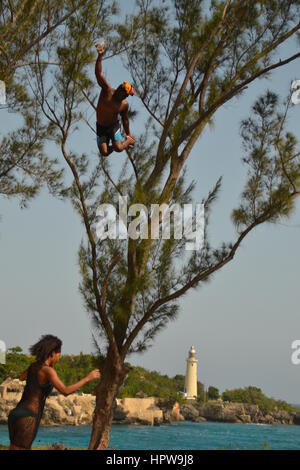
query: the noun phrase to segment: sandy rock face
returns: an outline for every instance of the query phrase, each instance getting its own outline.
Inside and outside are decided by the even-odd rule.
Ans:
[[[113,423],[127,424],[154,425],[186,420],[195,422],[214,421],[233,423],[295,424],[300,424],[300,412],[294,413],[275,409],[268,413],[263,413],[257,405],[238,403],[228,403],[221,400],[211,401],[201,405],[197,402],[184,404],[180,406],[178,402],[171,404],[165,404],[157,397],[145,397],[143,398],[128,398],[116,399],[113,414]],[[88,394],[80,394],[74,393],[66,397],[60,394],[50,395],[46,401],[41,425],[91,425],[96,402],[95,396]],[[8,378],[0,386],[0,424],[7,424],[8,413],[17,405],[21,398],[25,383],[17,379],[13,380]]]
[[[146,398],[128,398],[116,399],[116,406],[114,412],[114,422],[121,422],[124,424],[146,424],[150,425],[159,424],[163,422],[163,411],[156,406],[158,400],[154,397],[150,397]]]
[[[95,406],[95,398],[93,395],[85,394],[83,395],[70,395],[66,397],[62,395],[55,396],[51,396],[47,398],[41,423],[43,425],[62,425],[60,424],[70,425],[91,424],[93,413]]]
[[[74,393],[66,397],[60,394],[54,396],[50,395],[47,399],[45,404],[43,416],[41,420],[41,425],[91,425],[96,402],[95,396],[88,394],[78,394]],[[116,399],[114,411],[113,423],[157,425],[163,422],[163,411],[155,405],[158,399],[152,397],[147,398],[132,398]],[[25,383],[18,380],[7,379],[0,387],[0,424],[7,424],[7,417],[11,409],[15,407],[21,398]]]
[[[55,395],[50,395],[47,399],[45,404],[44,411],[41,421],[41,425],[68,425],[91,424],[95,405],[95,397],[90,394],[72,394],[66,397],[60,394]],[[6,424],[9,412],[17,405],[21,398],[25,384],[17,379],[6,379],[0,386],[0,424]]]
[[[258,406],[253,404],[233,403],[227,403],[220,401],[212,401],[206,403],[199,408],[200,415],[210,421],[228,422],[237,423],[252,423],[275,424],[296,424],[295,414],[282,410],[275,410],[268,413],[263,413]]]

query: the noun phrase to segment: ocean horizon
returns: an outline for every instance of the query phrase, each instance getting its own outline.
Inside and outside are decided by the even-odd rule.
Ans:
[[[300,426],[293,425],[240,424],[211,422],[197,423],[187,421],[157,426],[124,425],[112,424],[110,436],[109,449],[120,450],[242,450],[262,450],[266,445],[269,450],[300,450]],[[62,443],[65,447],[74,448],[88,448],[91,432],[91,426],[81,425],[77,426],[40,426],[38,433],[33,446],[50,445],[54,443]],[[9,446],[9,438],[7,425],[0,425],[0,444]]]

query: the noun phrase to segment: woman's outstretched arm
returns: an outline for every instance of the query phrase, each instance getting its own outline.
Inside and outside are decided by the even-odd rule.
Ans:
[[[82,387],[87,383],[100,377],[100,373],[98,369],[94,370],[88,374],[84,378],[77,382],[68,386],[65,385],[59,378],[55,369],[51,367],[44,367],[45,373],[48,379],[52,384],[59,392],[65,396],[67,396]]]

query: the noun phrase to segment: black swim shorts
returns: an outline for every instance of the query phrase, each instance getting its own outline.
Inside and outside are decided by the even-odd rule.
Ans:
[[[118,120],[116,123],[110,126],[102,126],[97,123],[97,144],[99,148],[102,143],[106,143],[108,145],[111,139],[112,142],[117,141],[122,141],[122,137],[121,133],[120,124]]]

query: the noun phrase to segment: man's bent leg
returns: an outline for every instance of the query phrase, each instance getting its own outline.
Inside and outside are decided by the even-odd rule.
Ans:
[[[108,150],[107,145],[106,143],[102,143],[99,148],[100,152],[101,155],[103,156],[107,156],[108,154]]]
[[[107,143],[107,137],[104,135],[97,135],[97,145],[101,155],[104,156],[108,156],[111,152],[112,154],[113,150],[112,146],[108,146]]]
[[[107,146],[107,144],[106,143],[102,143],[99,148],[100,152],[102,156],[107,156],[111,154],[114,150],[112,146]]]

